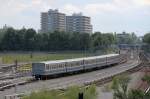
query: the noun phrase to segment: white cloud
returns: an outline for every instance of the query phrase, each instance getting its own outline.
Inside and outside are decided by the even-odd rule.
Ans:
[[[30,0],[32,1],[28,0],[0,0],[0,12],[2,16],[9,16],[18,14],[25,10],[31,10],[29,9],[33,10],[33,8],[35,12],[39,11],[46,10],[51,7],[51,5],[55,2],[52,0],[43,0],[45,1],[41,0]]]
[[[87,13],[92,14],[96,14],[100,13],[107,12],[117,11],[117,7],[114,5],[110,3],[105,3],[103,4],[99,3],[97,4],[90,4],[86,5],[84,9]]]
[[[65,13],[70,14],[76,12],[81,12],[85,13],[89,15],[91,14],[95,15],[101,13],[119,12],[120,13],[127,11],[129,12],[136,9],[137,8],[145,6],[149,6],[150,4],[150,0],[114,0],[106,2],[88,3],[82,5],[82,6],[71,4],[65,4],[61,5],[60,3],[60,11],[61,11]],[[0,8],[1,17],[4,16],[4,17],[8,16],[13,16],[17,15],[26,10],[29,11],[31,10],[36,12],[47,11],[49,9],[55,7],[53,6],[55,3],[59,3],[59,1],[57,0],[0,0]],[[79,0],[78,2],[80,2]],[[11,15],[10,14],[11,12]]]
[[[0,27],[5,24],[13,26],[16,28],[21,28],[23,26],[30,27],[39,28],[40,25],[38,25],[40,22],[40,12],[42,11],[46,11],[50,8],[52,8],[52,5],[55,3],[54,0],[0,0],[0,14],[1,12],[0,19],[1,23],[0,24],[1,26]]]
[[[67,4],[61,8],[60,11],[61,11],[70,15],[70,14],[74,13],[78,13],[83,11],[78,7],[72,4]]]
[[[146,6],[150,6],[150,0],[113,0],[110,2],[111,1],[102,3],[101,2],[95,3],[86,4],[82,6],[75,5],[71,4],[68,4],[62,7],[62,8],[64,11],[65,12],[71,14],[69,13],[78,12],[84,12],[88,14],[93,14],[95,15],[101,13],[109,13],[111,12],[116,13],[120,13],[131,12]]]
[[[138,5],[145,6],[150,6],[150,0],[134,0]]]
[[[72,2],[81,2],[78,0],[75,1],[71,0],[67,2],[64,0],[0,0],[0,14],[1,12],[0,19],[0,25],[6,24],[18,27],[19,26],[23,27],[22,26],[24,25],[30,27],[39,28],[40,26],[40,12],[45,11],[49,11],[47,10],[51,8],[54,9],[59,8],[60,12],[63,12],[70,15],[71,14],[75,12],[77,13],[79,12],[83,12],[83,14],[87,15],[92,17],[92,21],[96,22],[92,24],[99,24],[104,25],[108,18],[111,22],[112,19],[113,21],[115,17],[117,21],[119,18],[120,20],[123,19],[119,17],[124,17],[126,18],[127,16],[127,22],[129,17],[129,21],[132,21],[135,17],[136,16],[141,16],[145,17],[146,16],[150,16],[150,0],[106,0],[103,2],[100,1],[102,0],[94,0],[98,2],[95,3],[90,1],[92,0],[85,0],[87,1],[83,4],[77,5],[78,4]],[[105,22],[101,23],[102,21],[103,19]],[[111,23],[107,22],[109,23],[105,25],[107,25],[111,24]],[[117,23],[121,23],[120,21]],[[97,26],[98,28],[100,27],[98,26]],[[112,22],[113,25],[114,23]]]

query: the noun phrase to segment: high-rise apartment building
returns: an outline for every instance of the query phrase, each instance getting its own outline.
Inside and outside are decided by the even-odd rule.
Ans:
[[[73,32],[88,33],[92,33],[92,31],[91,18],[86,16],[84,16],[80,13],[78,14],[74,14],[71,16],[67,16],[64,14],[57,11],[59,10],[54,10],[50,9],[48,12],[42,12],[41,15],[41,32],[44,33],[48,32],[61,31]]]
[[[54,10],[50,9],[48,12],[42,12],[41,15],[41,32],[44,33],[48,32],[61,31],[66,31],[66,15],[62,13],[58,12],[58,10]]]
[[[86,16],[83,16],[82,13],[78,13],[80,14],[74,14],[71,16],[67,16],[66,19],[66,25],[67,27],[66,28],[68,32],[73,32],[88,33],[92,33],[92,31],[91,18]]]

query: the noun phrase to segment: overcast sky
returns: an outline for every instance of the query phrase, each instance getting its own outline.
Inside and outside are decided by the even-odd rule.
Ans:
[[[49,10],[47,9],[59,9],[59,11],[67,14],[70,15],[74,12],[81,12],[85,15],[90,16],[92,19],[92,23],[94,31],[109,32],[120,32],[124,31],[129,32],[135,32],[139,35],[143,35],[145,33],[150,32],[150,0],[0,0],[0,27],[1,27],[5,24],[12,26],[16,28],[22,28],[24,25],[27,29],[28,28],[40,29],[40,12],[47,11]]]

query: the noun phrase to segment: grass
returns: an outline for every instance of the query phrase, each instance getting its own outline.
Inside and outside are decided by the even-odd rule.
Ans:
[[[81,91],[82,93],[83,91],[84,99],[96,99],[97,97],[96,87],[95,85],[91,85],[87,87],[82,87],[82,88],[77,86],[71,87],[70,87],[66,90],[65,91],[59,90],[49,90],[51,91],[47,90],[42,90],[38,92],[34,92],[29,95],[30,96],[25,96],[20,99],[78,99],[78,95]]]
[[[15,62],[16,59],[18,62],[35,62],[42,61],[55,60],[59,60],[63,59],[76,58],[83,57],[87,56],[83,53],[56,53],[52,54],[44,53],[40,53],[32,54],[32,56],[31,58],[31,54],[17,54],[13,53],[15,54],[5,54],[1,55],[2,59],[2,62],[5,64],[11,64]]]

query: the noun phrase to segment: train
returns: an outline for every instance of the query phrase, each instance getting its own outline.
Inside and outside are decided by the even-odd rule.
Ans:
[[[87,57],[71,59],[58,60],[52,61],[48,61],[38,62],[32,63],[32,76],[36,79],[46,79],[46,77],[55,75],[71,73],[82,71],[90,70],[96,68],[94,69],[99,68],[100,68],[113,65],[116,64],[120,64],[118,63],[125,62],[126,60],[125,55],[117,54],[109,54],[105,55],[97,56]]]

